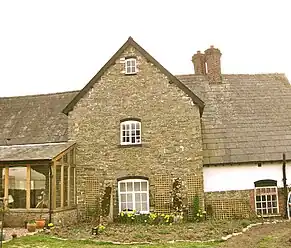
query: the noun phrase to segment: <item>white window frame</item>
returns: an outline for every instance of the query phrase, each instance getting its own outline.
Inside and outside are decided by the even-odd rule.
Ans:
[[[128,121],[124,121],[120,123],[120,144],[123,145],[136,145],[141,144],[141,121],[129,120]],[[128,137],[129,141],[125,140],[124,139],[124,138],[127,139]],[[137,131],[139,131],[139,135],[138,136]],[[133,129],[132,127],[134,126],[135,128]],[[136,127],[139,126],[139,129]],[[134,142],[133,140],[134,138]]]
[[[126,59],[125,60],[125,74],[129,75],[134,74],[138,73],[137,72],[137,62],[136,58],[128,58]],[[128,64],[129,61],[129,66]]]
[[[254,191],[255,205],[255,210],[257,215],[266,216],[278,216],[280,212],[279,206],[278,193],[278,187],[276,186],[265,186],[263,187],[255,187]],[[268,189],[272,190],[275,189],[275,191],[272,195],[272,192],[266,192],[265,194],[260,194],[260,196],[266,195],[265,196],[265,201],[262,200],[262,199],[259,201],[257,201],[257,190],[262,190],[264,189],[267,191]],[[277,206],[275,207],[274,207],[272,201],[273,203],[272,196],[276,194],[276,202]],[[277,213],[275,213],[269,211],[274,209],[272,208],[277,208]],[[261,208],[259,208],[258,209],[257,204],[261,204]],[[271,200],[267,200],[268,196],[271,196]],[[271,207],[268,207],[268,203],[270,202],[271,203]],[[266,207],[262,207],[263,203],[267,204],[266,205]],[[263,209],[266,209],[266,214],[263,213]],[[261,210],[261,213],[258,213],[258,210]]]
[[[121,203],[122,205],[121,199],[121,195],[124,194],[124,195],[131,194],[133,207],[132,210],[132,211],[127,210],[127,212],[130,212],[137,211],[136,208],[136,193],[145,194],[146,194],[146,208],[148,209],[141,211],[141,209],[138,213],[142,214],[146,214],[149,213],[149,184],[148,180],[144,179],[123,179],[125,180],[120,180],[118,183],[118,195],[119,209],[119,213],[123,211],[124,209],[121,208]],[[143,183],[141,182],[146,182],[147,187],[146,191],[144,191],[140,189],[140,191],[135,191],[135,184],[133,183]],[[127,191],[127,185],[128,183],[132,183],[132,191]],[[121,183],[125,183],[126,189],[126,190],[121,192],[121,186],[120,188]],[[139,202],[142,203],[142,201]],[[126,204],[127,206],[127,201]]]

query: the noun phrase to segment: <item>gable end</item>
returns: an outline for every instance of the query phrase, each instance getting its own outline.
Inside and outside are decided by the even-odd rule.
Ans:
[[[129,37],[128,39],[121,47],[109,60],[99,71],[89,82],[73,99],[68,105],[64,108],[63,113],[67,115],[71,111],[72,111],[74,107],[78,102],[94,85],[96,81],[98,81],[105,72],[110,66],[114,65],[116,60],[119,58],[122,53],[128,46],[132,46],[142,54],[146,59],[157,67],[162,73],[166,75],[171,83],[173,83],[192,99],[193,103],[199,107],[200,115],[202,117],[203,110],[205,105],[203,101],[197,96],[187,87],[173,75],[167,70],[147,52],[139,45],[134,41],[132,37]]]

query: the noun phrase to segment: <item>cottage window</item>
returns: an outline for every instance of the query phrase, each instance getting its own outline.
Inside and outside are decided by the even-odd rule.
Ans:
[[[264,216],[277,215],[279,212],[278,198],[278,194],[277,185],[274,185],[274,183],[277,184],[277,182],[272,180],[260,180],[262,181],[257,181],[255,184],[255,202],[256,214]]]
[[[148,180],[142,179],[127,179],[118,182],[118,186],[119,206],[119,212],[126,211],[134,211],[134,210],[140,213],[148,213],[149,211],[149,191]]]
[[[141,122],[139,121],[135,121],[131,120],[129,121],[125,121],[121,122],[120,126],[121,130],[121,145],[129,145],[133,144],[133,145],[142,143],[141,142]]]
[[[125,73],[128,74],[136,74],[137,71],[136,66],[136,58],[129,58],[125,60]]]

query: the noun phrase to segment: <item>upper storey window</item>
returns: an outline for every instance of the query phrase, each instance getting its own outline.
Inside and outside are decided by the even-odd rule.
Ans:
[[[132,145],[141,144],[141,123],[140,121],[128,120],[130,121],[125,121],[121,122],[120,126],[121,130],[121,145]]]
[[[136,65],[136,58],[127,58],[125,61],[125,74],[136,74],[137,70]]]

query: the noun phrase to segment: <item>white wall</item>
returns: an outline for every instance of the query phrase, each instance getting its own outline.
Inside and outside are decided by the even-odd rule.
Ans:
[[[282,171],[282,163],[273,163],[265,164],[263,162],[260,168],[257,164],[249,165],[240,165],[224,166],[208,167],[204,167],[203,171],[204,175],[204,191],[207,192],[216,191],[239,190],[254,189],[254,182],[258,180],[268,179],[277,180],[278,187],[283,187],[283,183],[282,180],[283,176]],[[287,164],[286,168],[287,174],[287,184],[291,184],[291,164],[289,165]]]

